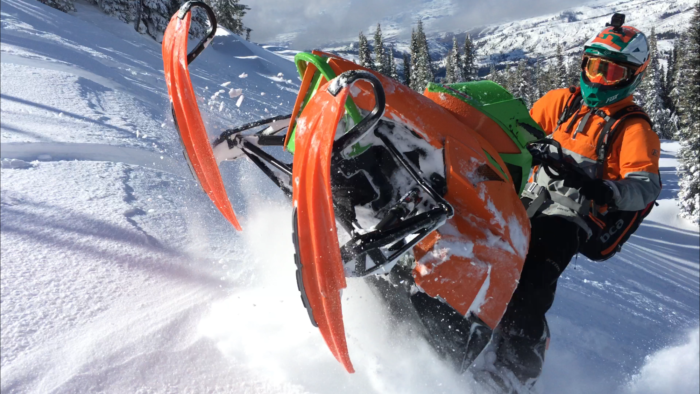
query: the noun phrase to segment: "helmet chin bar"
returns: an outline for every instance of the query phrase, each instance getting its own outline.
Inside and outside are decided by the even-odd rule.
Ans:
[[[601,108],[615,103],[624,99],[632,94],[636,88],[641,82],[641,74],[635,76],[626,82],[613,86],[609,86],[591,83],[585,75],[585,73],[581,73],[580,84],[584,104],[592,108]]]

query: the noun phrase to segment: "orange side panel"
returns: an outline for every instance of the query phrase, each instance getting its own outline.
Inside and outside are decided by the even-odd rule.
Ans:
[[[348,89],[343,89],[335,98],[328,93],[326,82],[307,104],[298,122],[295,139],[296,148],[293,165],[293,201],[297,215],[297,228],[302,278],[313,316],[327,345],[337,360],[342,363],[348,372],[354,372],[347,346],[344,330],[340,292],[346,285],[337,233],[330,181],[330,168],[332,148],[337,126],[342,116]]]
[[[414,250],[417,263],[414,272],[416,282],[428,295],[441,298],[463,315],[473,312],[492,328],[498,324],[517,285],[525,258],[530,235],[529,221],[524,209],[510,183],[499,181],[482,181],[476,169],[484,163],[474,159],[471,149],[454,139],[448,138],[445,145],[446,176],[448,193],[445,197],[454,207],[456,215],[437,231],[437,235],[432,235],[423,240]]]
[[[450,95],[442,93],[430,92],[426,90],[424,95],[449,111],[458,119],[463,123],[477,132],[493,146],[498,153],[516,154],[521,153],[518,147],[496,122],[464,101]]]
[[[173,16],[165,32],[162,47],[165,77],[182,141],[193,170],[203,189],[222,214],[237,230],[241,229],[227,195],[210,143],[207,133],[198,108],[187,65],[187,40],[191,17],[191,13],[187,13],[184,19],[180,20],[177,15]]]
[[[418,244],[414,251],[418,263],[413,275],[417,284],[431,297],[440,297],[464,316],[471,311],[493,328],[498,324],[516,287],[524,261],[530,234],[529,219],[514,190],[512,182],[488,181],[480,178],[478,168],[485,165],[498,172],[490,163],[483,150],[487,151],[502,168],[507,168],[495,148],[484,137],[462,122],[450,111],[399,83],[375,72],[369,71],[379,78],[385,90],[387,104],[384,117],[405,124],[438,149],[444,148],[448,194],[444,197],[455,207],[456,214],[445,225]],[[350,90],[355,103],[361,108],[368,111],[375,105],[371,85],[361,80]],[[351,62],[333,57],[328,63],[337,74],[354,69],[365,69]]]

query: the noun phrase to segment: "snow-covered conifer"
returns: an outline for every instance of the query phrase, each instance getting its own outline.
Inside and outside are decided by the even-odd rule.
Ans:
[[[465,81],[462,68],[463,58],[460,54],[456,36],[453,36],[453,46],[452,50],[453,62],[452,66],[455,82],[460,82]]]
[[[640,87],[642,99],[641,102],[645,110],[650,117],[654,126],[654,129],[661,139],[666,139],[672,138],[674,131],[674,126],[671,121],[671,111],[663,106],[663,97],[664,94],[661,79],[663,72],[658,57],[657,41],[654,28],[652,28],[650,36],[650,53],[651,59],[649,64],[643,81]]]
[[[493,64],[492,62],[489,69],[489,73],[486,78],[486,79],[496,82],[497,77],[497,73],[494,62]]]
[[[432,63],[432,59],[430,54],[429,49],[427,37],[423,28],[422,21],[419,21],[418,24],[417,34],[419,38],[418,42],[421,47],[423,52],[425,56],[425,60],[427,61],[427,69],[429,76],[429,81],[432,82],[434,78],[434,72]]]
[[[462,80],[467,81],[472,81],[477,79],[476,56],[476,49],[472,40],[471,39],[469,34],[467,34],[465,39],[464,50],[464,54],[462,55],[461,66],[461,74]]]
[[[370,69],[374,69],[373,61],[371,55],[367,38],[361,31],[359,34],[359,59],[360,65],[366,68]]]
[[[374,47],[375,57],[374,61],[375,65],[375,69],[384,75],[389,75],[391,71],[387,68],[388,64],[386,57],[382,34],[381,27],[378,23],[374,36]]]
[[[173,14],[175,14],[186,0],[94,0],[100,9],[104,12],[117,18],[126,23],[134,23],[136,30],[143,34],[147,34],[160,42],[164,32]],[[192,12],[192,20],[190,28],[190,37],[200,37],[207,31],[207,17],[203,10],[196,8]]]
[[[553,88],[561,88],[568,87],[567,79],[567,75],[566,65],[564,59],[562,43],[558,43],[556,49],[556,53],[554,66],[553,73],[554,80],[554,84]]]
[[[565,86],[578,86],[580,82],[581,65],[580,58],[581,57],[576,56],[572,57],[569,57],[566,64],[566,77]]]
[[[542,89],[542,80],[541,82],[542,74],[542,65],[541,58],[538,57],[535,62],[535,65],[533,73],[533,79],[532,83],[533,87],[533,103],[543,96],[545,92]]]
[[[681,40],[678,37],[674,42],[674,44],[667,56],[667,62],[665,82],[664,103],[665,107],[671,110],[674,115],[676,114],[676,101],[673,96],[673,92],[675,88],[675,80],[678,68],[679,48]]]
[[[411,62],[410,57],[411,56],[404,52],[403,57],[403,83],[407,86],[411,85],[410,84],[411,78]]]
[[[418,43],[418,36],[414,29],[412,29],[410,48],[410,68],[409,66],[410,74],[410,79],[407,83],[411,89],[418,91],[416,84],[416,78],[414,74],[417,70],[418,64],[418,58],[420,50]]]
[[[423,30],[422,21],[419,21],[415,34],[416,38],[416,55],[412,57],[412,61],[415,56],[415,68],[413,66],[411,72],[412,84],[412,88],[419,92],[423,92],[428,83],[434,81],[434,76],[427,42],[427,38]]]
[[[516,69],[513,81],[515,85],[513,88],[513,93],[515,96],[523,99],[528,107],[531,107],[535,100],[535,90],[533,84],[532,71],[526,58],[522,58],[519,62]]]
[[[505,83],[504,87],[511,93],[517,96],[519,86],[519,82],[517,74],[517,67],[515,67],[508,65],[504,71],[505,73],[504,77]]]
[[[75,11],[75,6],[74,8],[73,0],[38,0],[42,3],[59,10],[65,12],[71,11]]]
[[[242,19],[250,8],[246,5],[240,4],[239,0],[206,0],[207,2],[213,9],[217,18],[217,23],[235,34],[242,35],[246,32]]]
[[[390,47],[388,51],[389,51],[388,62],[389,74],[388,76],[395,80],[399,81],[399,75],[397,69],[393,48]]]
[[[449,83],[453,83],[457,81],[456,80],[454,73],[454,65],[455,61],[453,53],[453,51],[449,51],[445,59],[445,71],[446,69],[445,78],[445,82],[449,84]]]
[[[677,86],[682,88],[678,108],[680,115],[680,129],[679,133],[681,145],[678,155],[679,159],[679,182],[680,190],[678,196],[681,216],[700,224],[700,0],[695,5],[695,11],[687,33],[687,38],[682,59],[678,67]]]

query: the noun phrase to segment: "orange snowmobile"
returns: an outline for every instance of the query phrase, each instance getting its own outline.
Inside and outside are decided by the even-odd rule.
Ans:
[[[322,52],[300,53],[294,58],[302,82],[292,113],[255,122],[223,132],[212,144],[208,138],[189,76],[188,66],[214,38],[217,25],[212,10],[203,2],[187,2],[172,18],[163,38],[164,70],[175,121],[192,173],[216,206],[237,230],[241,229],[224,188],[218,165],[226,161],[247,157],[292,199],[295,255],[298,288],[312,324],[318,328],[333,355],[349,372],[353,372],[344,330],[341,296],[347,277],[364,277],[390,273],[406,279],[416,290],[404,294],[438,348],[464,370],[489,341],[491,331],[497,326],[517,285],[527,250],[531,230],[526,210],[519,198],[533,160],[525,145],[545,135],[530,117],[524,103],[493,82],[483,81],[447,85],[429,84],[423,96],[398,82],[334,55]],[[211,21],[210,31],[189,54],[186,50],[192,7],[202,7]],[[260,148],[274,146],[293,153],[293,163],[285,163]]]

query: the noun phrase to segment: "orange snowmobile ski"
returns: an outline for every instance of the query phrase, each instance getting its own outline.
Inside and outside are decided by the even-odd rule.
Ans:
[[[162,48],[165,78],[171,100],[175,123],[185,150],[188,163],[203,189],[225,218],[239,231],[241,230],[225,189],[196,100],[189,74],[188,64],[210,43],[216,33],[216,25],[214,15],[210,8],[204,7],[213,22],[205,38],[188,56],[187,47],[188,35],[191,19],[190,9],[194,6],[202,6],[196,2],[187,2],[182,7],[179,12],[172,17],[163,37]]]
[[[332,195],[330,168],[336,128],[343,114],[342,108],[346,100],[348,93],[346,89],[334,96],[326,90],[321,90],[316,94],[316,98],[307,104],[306,109],[311,116],[304,118],[304,125],[297,129],[295,141],[296,149],[293,165],[293,214],[298,282],[302,285],[312,320],[318,327],[326,343],[337,360],[342,363],[348,372],[354,372],[348,351],[344,329],[340,292],[346,285],[336,226]],[[306,124],[314,126],[306,128]]]
[[[520,276],[530,236],[528,215],[518,196],[532,160],[525,145],[536,138],[529,130],[536,128],[522,102],[494,83],[483,81],[453,88],[447,85],[433,86],[424,96],[389,78],[334,55],[317,51],[299,54],[294,58],[302,81],[292,114],[261,120],[225,131],[210,146],[186,67],[213,39],[216,23],[210,8],[202,2],[187,2],[172,19],[163,40],[165,72],[174,115],[192,172],[220,211],[235,227],[239,227],[224,188],[217,164],[246,156],[292,200],[297,284],[312,324],[317,327],[331,352],[348,372],[353,372],[343,320],[341,292],[346,286],[346,278],[403,272],[415,291],[447,307],[463,320],[478,322],[489,331],[496,327],[504,313]],[[185,54],[191,7],[202,7],[206,10],[213,28],[189,55]],[[293,163],[285,163],[262,149],[265,145],[294,153]],[[408,253],[414,255],[414,262],[398,260]]]

